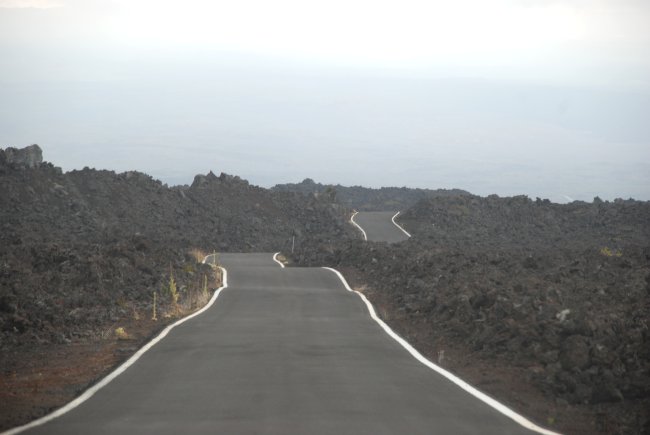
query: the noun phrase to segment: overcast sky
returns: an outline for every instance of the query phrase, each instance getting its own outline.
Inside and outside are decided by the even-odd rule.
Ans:
[[[323,182],[374,186],[459,187],[480,194],[526,194],[555,200],[627,197],[650,200],[650,2],[639,0],[491,0],[421,1],[345,0],[215,1],[125,0],[0,0],[0,147],[40,143],[47,159],[67,170],[86,166],[119,170],[138,169],[172,184],[189,183],[196,172],[232,172],[263,186],[310,177]]]

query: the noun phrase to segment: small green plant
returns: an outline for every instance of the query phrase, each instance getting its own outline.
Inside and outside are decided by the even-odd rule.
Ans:
[[[153,295],[153,307],[152,320],[155,321],[157,320],[156,305],[156,293],[154,290]]]
[[[203,296],[207,296],[208,294],[208,279],[206,274],[204,274],[203,277],[203,283],[202,290]]]
[[[173,271],[171,265],[170,266],[170,274],[168,288],[168,292],[171,298],[172,303],[176,305],[178,304],[179,294],[177,287],[177,285],[173,275]]]
[[[623,255],[621,250],[613,250],[608,247],[604,247],[600,249],[600,254],[607,257],[620,257]]]
[[[118,340],[126,340],[130,337],[129,336],[123,327],[119,327],[115,329],[115,335]]]

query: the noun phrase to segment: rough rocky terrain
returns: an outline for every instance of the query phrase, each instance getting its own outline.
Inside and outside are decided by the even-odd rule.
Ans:
[[[314,182],[314,180],[308,178],[299,183],[291,183],[275,185],[271,190],[282,192],[296,192],[311,195],[324,195],[330,198],[335,198],[338,202],[346,207],[360,211],[385,211],[404,210],[412,206],[420,200],[428,198],[469,195],[469,192],[458,189],[432,189],[385,187],[375,189],[358,186],[326,185]]]
[[[219,274],[200,262],[204,253],[234,251],[269,251],[290,250],[292,242],[299,248],[349,237],[355,233],[346,223],[347,213],[343,207],[313,195],[285,192],[274,192],[254,186],[235,176],[197,175],[191,186],[169,187],[140,172],[117,173],[89,168],[65,173],[51,164],[42,162],[42,150],[35,145],[24,149],[0,150],[0,384],[0,429],[23,423],[65,403],[116,364],[167,323],[201,306],[219,284]],[[52,382],[67,365],[69,384]],[[157,295],[157,321],[152,323],[154,291]],[[82,348],[78,361],[66,360],[66,355],[74,353]],[[100,369],[80,370],[83,365],[100,362]],[[170,278],[177,292],[176,301],[172,295]],[[49,361],[48,365],[39,365],[37,361]]]
[[[201,306],[220,277],[198,261],[204,253],[234,251],[284,251],[298,265],[335,266],[374,302],[382,316],[429,357],[542,424],[569,433],[650,434],[650,332],[650,203],[628,200],[560,205],[526,198],[477,197],[461,191],[323,186],[310,180],[266,190],[231,175],[197,175],[190,186],[169,187],[140,172],[117,173],[86,168],[66,173],[42,160],[41,148],[0,150],[0,404],[0,430],[28,421],[64,404],[127,357],[168,322]],[[414,237],[400,244],[364,243],[350,224],[348,207],[363,210],[403,210],[399,220]],[[157,292],[157,320],[153,322],[153,292]],[[171,277],[179,297],[173,302]]]
[[[327,265],[343,269],[357,287],[368,294],[386,319],[433,358],[538,420],[568,433],[609,433],[634,434],[650,432],[650,263],[650,202],[626,201],[561,204],[521,197],[510,198],[462,196],[424,199],[402,215],[400,222],[413,236],[409,241],[393,245],[380,243],[344,242],[320,251],[301,250],[293,259],[301,265]]]

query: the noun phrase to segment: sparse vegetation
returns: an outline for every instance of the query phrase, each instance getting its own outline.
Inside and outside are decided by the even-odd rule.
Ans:
[[[204,274],[203,277],[202,296],[207,297],[208,295],[208,279],[206,274]]]
[[[611,249],[608,247],[604,247],[600,249],[600,254],[607,257],[622,257],[623,254],[621,250],[615,250]]]
[[[194,259],[197,263],[202,263],[205,258],[208,254],[206,252],[198,248],[194,248],[190,250],[190,254]]]
[[[125,340],[129,339],[129,335],[128,334],[123,327],[119,327],[115,329],[115,337],[119,340]]]
[[[215,268],[220,265],[219,253],[216,252],[216,251],[213,251],[212,255],[211,253],[211,259],[209,260],[209,264]]]
[[[155,321],[157,320],[157,296],[155,290],[153,293],[152,313],[152,320]]]
[[[170,264],[168,280],[162,289],[166,296],[167,306],[162,310],[164,318],[170,318],[181,317],[188,314],[193,311],[204,306],[209,301],[210,295],[210,288],[217,288],[221,286],[222,276],[222,272],[220,267],[210,262],[206,265],[202,265],[202,261],[205,257],[204,252],[195,250],[190,253],[194,260],[200,258],[201,262],[193,264],[189,263],[182,264],[182,271],[185,278],[181,283],[177,278],[178,274]],[[157,307],[157,301],[155,291],[154,294],[154,302],[152,319],[156,321]],[[196,274],[196,267],[209,267],[209,272],[204,269],[202,274]],[[218,259],[218,254],[214,252],[214,258]]]
[[[174,276],[172,267],[170,266],[169,280],[167,290],[171,302],[174,307],[178,305],[179,293],[177,289],[177,285]]]

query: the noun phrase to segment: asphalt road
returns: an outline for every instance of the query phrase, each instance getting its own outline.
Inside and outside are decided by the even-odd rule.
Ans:
[[[71,412],[27,432],[37,434],[195,434],[372,434],[518,434],[531,433],[417,361],[372,320],[365,305],[357,295],[346,290],[334,272],[319,268],[282,268],[272,260],[272,254],[221,254],[221,260],[228,271],[229,287],[222,292],[214,305],[204,313],[178,326],[121,375]]]
[[[408,236],[392,222],[392,218],[397,212],[385,212],[359,212],[354,217],[354,222],[364,230],[368,241],[394,243],[407,240]]]

